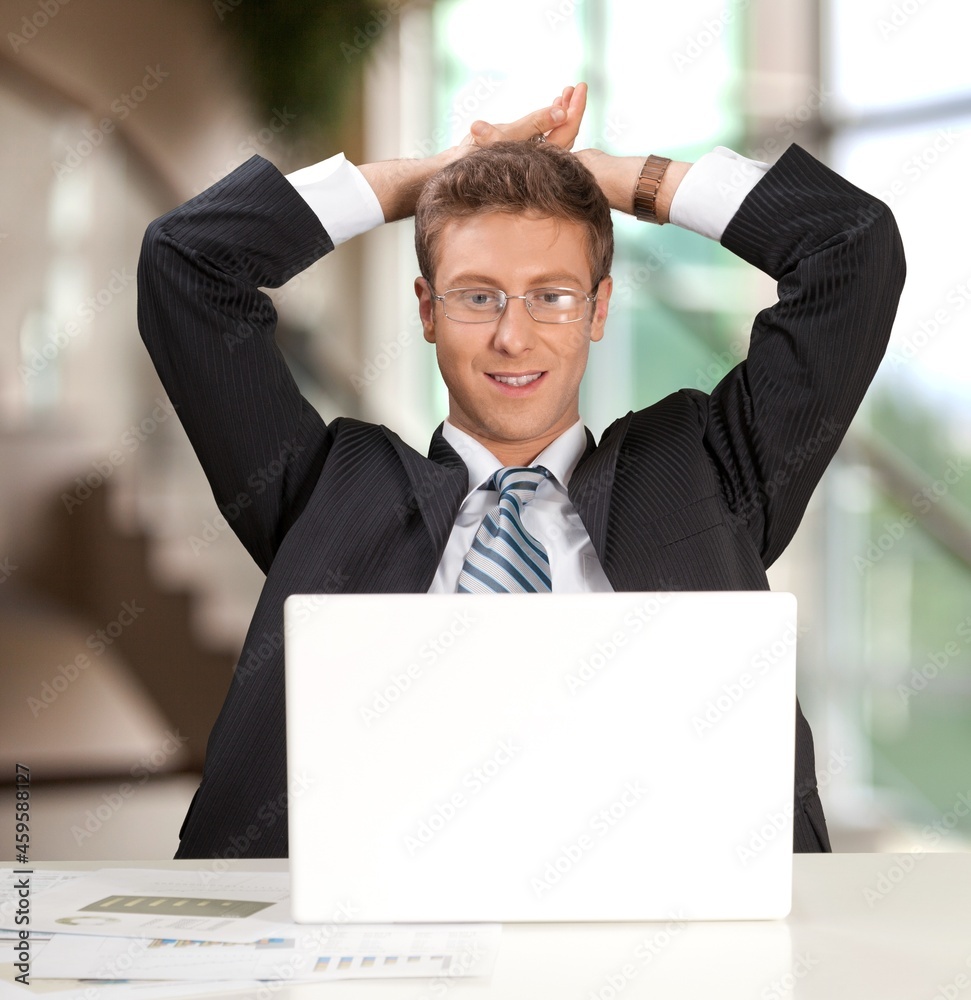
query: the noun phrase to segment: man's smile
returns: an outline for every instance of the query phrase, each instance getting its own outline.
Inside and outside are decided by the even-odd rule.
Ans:
[[[519,395],[537,385],[547,373],[546,371],[533,371],[520,374],[510,373],[487,373],[485,374],[505,392]]]

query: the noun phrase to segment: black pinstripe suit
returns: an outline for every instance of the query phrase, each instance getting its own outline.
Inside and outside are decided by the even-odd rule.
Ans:
[[[426,459],[386,428],[344,418],[326,424],[300,395],[273,341],[275,310],[258,286],[278,287],[333,247],[312,211],[276,169],[256,156],[206,192],[153,223],[146,233],[139,269],[139,324],[144,339],[208,477],[221,510],[267,577],[227,699],[210,737],[204,777],[183,828],[179,857],[287,855],[282,612],[283,599],[293,592],[424,592],[429,588],[468,484],[465,465],[437,431]],[[749,194],[722,236],[722,244],[779,280],[779,301],[755,320],[749,356],[710,393],[685,389],[611,424],[597,446],[592,438],[568,488],[614,590],[768,589],[765,570],[787,545],[883,354],[904,278],[903,254],[893,217],[885,206],[838,177],[798,147],[792,147]],[[797,707],[794,849],[816,851],[830,848],[816,788],[811,730]]]

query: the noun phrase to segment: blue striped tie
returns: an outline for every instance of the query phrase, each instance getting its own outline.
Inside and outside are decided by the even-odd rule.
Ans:
[[[537,466],[532,468],[511,467],[500,469],[489,482],[488,488],[498,489],[500,493],[498,505],[488,513],[478,530],[459,577],[458,593],[502,593],[551,592],[550,565],[544,546],[526,530],[521,519],[522,509],[533,500],[538,483],[551,474],[544,467]]]

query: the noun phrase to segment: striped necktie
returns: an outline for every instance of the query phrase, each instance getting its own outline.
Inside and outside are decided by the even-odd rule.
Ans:
[[[502,593],[551,592],[550,565],[544,546],[526,530],[522,521],[522,509],[534,499],[538,483],[551,474],[544,467],[537,466],[532,468],[510,467],[500,469],[489,482],[487,488],[500,490],[499,504],[489,512],[478,530],[459,577],[458,593]]]

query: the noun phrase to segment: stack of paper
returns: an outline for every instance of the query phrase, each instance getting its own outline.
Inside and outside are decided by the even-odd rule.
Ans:
[[[265,980],[310,981],[356,978],[427,977],[445,979],[490,975],[498,947],[501,924],[360,924],[349,904],[342,905],[326,925],[297,925],[289,920],[289,875],[285,872],[231,872],[135,869],[103,869],[93,872],[38,872],[30,875],[30,984],[39,979],[99,980],[139,985],[138,994],[153,990],[149,981],[165,981],[164,995],[174,997],[173,986],[182,982],[186,993],[246,986]],[[0,873],[2,937],[11,942],[20,930],[14,923],[15,883],[24,877],[8,870]],[[24,980],[17,980],[14,965],[2,965],[0,998],[23,996]],[[120,997],[126,990],[115,987],[110,995]]]

